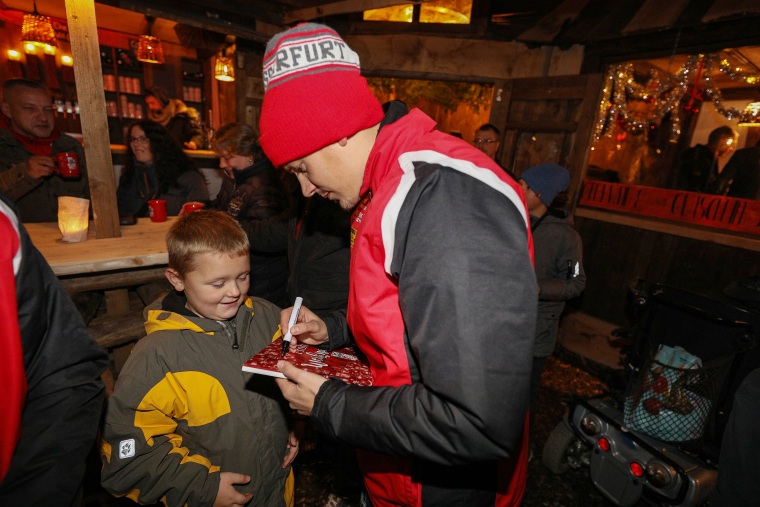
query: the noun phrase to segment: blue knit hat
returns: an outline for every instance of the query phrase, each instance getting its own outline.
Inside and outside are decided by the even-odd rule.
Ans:
[[[543,163],[530,167],[519,177],[525,181],[529,188],[539,195],[541,201],[545,206],[550,206],[557,194],[567,189],[570,182],[570,175],[567,169],[555,163]]]

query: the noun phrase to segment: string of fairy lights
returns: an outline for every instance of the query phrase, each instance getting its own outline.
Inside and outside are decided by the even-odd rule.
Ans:
[[[697,113],[701,103],[711,101],[718,112],[730,120],[740,118],[744,111],[733,107],[726,107],[720,89],[714,84],[712,76],[718,71],[734,81],[742,81],[749,85],[760,84],[760,74],[747,72],[740,67],[734,67],[725,59],[716,54],[700,54],[689,56],[682,67],[674,74],[659,72],[655,69],[651,70],[644,83],[637,82],[634,76],[634,67],[632,63],[625,63],[612,66],[607,73],[593,138],[598,141],[602,136],[611,137],[617,131],[618,139],[624,138],[626,134],[639,135],[659,128],[665,115],[669,115],[669,142],[676,142],[681,134],[681,116],[684,112]],[[629,106],[633,100],[652,105],[645,108],[638,107],[633,110]],[[754,119],[760,122],[760,111]]]

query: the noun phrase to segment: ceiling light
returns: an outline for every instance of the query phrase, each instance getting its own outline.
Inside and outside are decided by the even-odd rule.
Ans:
[[[225,42],[222,48],[220,48],[215,65],[214,77],[219,81],[230,82],[235,81],[235,75],[233,61],[236,49],[236,38],[232,35],[227,35]]]
[[[151,35],[152,27],[155,20],[152,16],[146,16],[147,24],[147,33],[139,36],[136,54],[137,60],[147,63],[162,64],[164,63],[163,47],[159,38]]]
[[[55,52],[54,48],[57,47],[57,43],[54,30],[51,21],[49,17],[40,15],[37,10],[35,0],[33,13],[24,14],[22,22],[22,41],[25,45],[28,44],[44,48],[49,47],[48,51]]]
[[[235,80],[234,71],[234,67],[231,58],[224,56],[220,53],[216,60],[215,69],[215,73],[214,75],[217,80],[228,82],[231,82]]]

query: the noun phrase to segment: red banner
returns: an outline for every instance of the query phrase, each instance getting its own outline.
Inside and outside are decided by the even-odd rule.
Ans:
[[[677,190],[612,183],[586,179],[584,183],[579,205],[625,212],[638,215],[694,224],[756,235],[760,235],[760,201],[735,198]]]

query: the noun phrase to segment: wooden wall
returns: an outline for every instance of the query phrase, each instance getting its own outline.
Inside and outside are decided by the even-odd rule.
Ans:
[[[516,42],[505,42],[426,36],[404,35],[346,36],[345,41],[359,54],[363,74],[422,79],[437,79],[470,80],[480,82],[493,82],[500,79],[562,75],[574,75],[579,74],[583,58],[583,47],[577,45],[565,50],[548,46],[530,49],[526,45]]]
[[[565,51],[555,47],[528,48],[523,43],[408,35],[363,35],[359,36],[348,36],[344,39],[359,54],[363,74],[369,76],[476,82],[493,84],[499,98],[507,80],[518,78],[575,75],[579,74],[583,58],[583,48],[575,45]],[[240,64],[236,69],[238,86],[237,93],[237,119],[257,126],[263,92],[261,77],[261,54],[247,53],[239,48]],[[461,123],[461,118],[444,111],[436,118],[445,130],[459,130],[470,138],[475,129],[468,126],[461,128],[452,126]],[[488,121],[503,123],[506,119],[506,111],[493,106],[490,117],[479,116],[475,122],[479,125]],[[428,114],[436,115],[432,109]]]
[[[583,295],[574,305],[581,311],[609,322],[625,324],[625,309],[628,287],[632,287],[639,277],[649,283],[663,283],[703,294],[715,294],[733,282],[757,273],[760,268],[760,250],[718,243],[694,237],[686,237],[648,229],[576,216],[575,223],[583,242],[584,254],[584,266],[587,276],[587,284]],[[759,241],[733,236],[737,243],[755,244]]]
[[[632,226],[621,215],[620,219],[599,220],[586,217],[576,217],[576,224],[584,244],[584,263],[588,277],[587,287],[583,295],[568,307],[610,323],[624,324],[628,288],[641,278],[651,283],[664,283],[707,294],[718,291],[733,281],[758,272],[760,264],[760,238],[754,248],[743,248],[741,237],[725,235],[723,243],[714,241],[709,231],[693,235],[668,233],[671,224],[665,224],[655,229]],[[407,35],[375,36],[346,36],[347,43],[360,55],[363,74],[372,76],[469,81],[494,84],[494,89],[504,91],[504,100],[493,103],[490,118],[498,125],[506,125],[511,105],[509,98],[514,80],[519,78],[579,75],[583,59],[583,47],[574,46],[566,50],[550,47],[530,48],[520,43]],[[241,79],[237,94],[238,120],[257,124],[261,101],[260,76],[260,55],[245,55],[244,69],[237,68]],[[584,90],[582,98],[598,105],[598,93]],[[576,177],[581,179],[587,168],[578,166]],[[544,123],[555,126],[557,118],[547,118]]]

